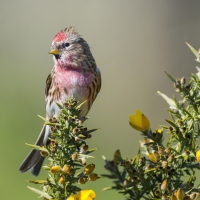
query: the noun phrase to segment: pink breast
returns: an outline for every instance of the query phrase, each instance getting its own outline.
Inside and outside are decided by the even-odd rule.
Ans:
[[[55,80],[57,83],[60,89],[64,89],[66,88],[67,90],[71,89],[75,89],[76,87],[81,88],[87,88],[87,86],[91,85],[94,77],[93,74],[89,73],[90,72],[84,73],[80,71],[82,70],[76,70],[68,69],[58,66],[56,66],[55,71]]]

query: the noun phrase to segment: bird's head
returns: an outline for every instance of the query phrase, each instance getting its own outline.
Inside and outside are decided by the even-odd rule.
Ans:
[[[86,62],[93,59],[89,46],[85,40],[81,37],[75,29],[74,27],[69,27],[65,29],[60,31],[54,38],[49,53],[53,55],[55,64],[57,64],[63,67],[71,67],[75,68],[87,66]]]

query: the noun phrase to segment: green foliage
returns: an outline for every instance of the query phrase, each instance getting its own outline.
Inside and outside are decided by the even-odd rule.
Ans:
[[[113,160],[107,160],[104,155],[105,167],[109,173],[102,176],[113,180],[114,185],[103,189],[104,190],[115,190],[124,195],[127,200],[149,199],[156,200],[163,200],[167,199],[176,200],[184,200],[200,199],[200,185],[195,186],[196,176],[196,172],[199,168],[200,158],[200,151],[197,142],[200,135],[200,69],[197,68],[199,73],[191,75],[190,81],[186,84],[186,80],[184,77],[180,79],[175,78],[166,72],[166,74],[173,83],[176,92],[180,94],[181,100],[177,100],[175,97],[171,98],[160,92],[157,93],[170,105],[168,110],[170,118],[165,120],[169,125],[164,125],[160,128],[154,131],[150,130],[150,123],[147,117],[138,110],[136,111],[135,115],[130,116],[130,125],[144,136],[143,142],[141,142],[141,149],[136,156],[131,159],[126,157],[122,158],[120,150],[115,151]],[[48,145],[41,147],[34,145],[26,144],[40,151],[42,155],[49,159],[50,165],[42,167],[48,171],[48,177],[44,180],[28,181],[35,184],[40,184],[43,189],[42,191],[31,187],[27,187],[46,199],[94,199],[96,195],[92,190],[83,191],[77,195],[81,189],[76,183],[84,184],[88,181],[94,181],[98,179],[98,175],[93,173],[95,165],[91,163],[85,167],[87,158],[93,158],[89,154],[98,149],[88,149],[88,145],[86,144],[85,140],[90,138],[92,133],[98,129],[87,130],[83,125],[87,117],[78,117],[81,106],[74,98],[71,98],[62,105],[58,104],[61,113],[58,119],[53,118],[47,121],[45,118],[41,117],[45,122],[45,124],[51,126],[51,134]],[[196,57],[196,61],[199,62],[199,53],[191,46],[187,44]],[[163,140],[164,134],[168,134],[169,138],[165,146]]]
[[[200,195],[200,186],[194,187],[194,185],[196,178],[195,174],[197,169],[199,169],[200,156],[199,146],[197,145],[197,141],[200,135],[200,77],[198,72],[197,75],[192,74],[189,82],[187,85],[185,78],[177,79],[167,73],[166,74],[174,84],[175,91],[180,94],[181,100],[179,101],[173,96],[173,100],[160,92],[158,92],[166,101],[169,105],[169,110],[170,119],[165,120],[168,124],[159,129],[154,132],[150,129],[143,131],[144,140],[141,145],[142,153],[139,152],[133,159],[123,158],[118,153],[118,158],[119,162],[114,162],[115,159],[110,161],[103,157],[106,163],[104,167],[108,170],[109,174],[103,174],[102,176],[112,179],[114,183],[114,186],[106,188],[103,190],[113,189],[125,195],[128,200],[147,199],[152,199],[156,200],[163,199],[198,199]],[[130,122],[131,124],[143,126],[141,122],[145,115],[141,115],[141,119],[136,115],[131,118],[135,120]],[[163,143],[163,137],[164,133],[170,136],[165,147]],[[189,45],[188,45],[196,56],[198,62],[199,55],[195,49]]]
[[[93,157],[89,155],[91,153],[97,150],[96,148],[92,149],[87,149],[89,148],[85,141],[87,139],[91,138],[91,134],[98,129],[87,130],[87,127],[83,126],[84,121],[88,119],[85,117],[78,117],[80,112],[81,106],[74,98],[69,98],[63,105],[59,104],[58,105],[60,109],[60,115],[58,119],[54,118],[47,121],[44,117],[45,124],[51,126],[51,135],[49,139],[49,143],[45,146],[41,147],[34,145],[27,145],[40,151],[42,156],[47,157],[51,164],[43,167],[44,169],[48,171],[48,176],[45,180],[41,180],[29,181],[29,182],[37,184],[41,184],[43,191],[38,190],[34,188],[28,187],[30,189],[46,199],[67,199],[71,195],[76,193],[82,189],[76,183],[84,184],[88,181],[93,181],[99,178],[98,177],[97,174],[93,173],[95,166],[94,164],[90,164],[86,166],[86,160]]]

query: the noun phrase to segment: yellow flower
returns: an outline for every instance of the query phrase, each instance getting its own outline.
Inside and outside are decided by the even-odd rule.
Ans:
[[[135,114],[130,116],[129,118],[130,122],[130,125],[135,129],[139,131],[143,131],[141,132],[147,131],[150,127],[150,123],[148,119],[144,114],[142,114],[140,110],[136,110]]]
[[[157,163],[159,159],[157,154],[159,153],[155,152],[152,152],[154,153],[149,153],[149,155],[148,155],[150,160],[155,163]]]
[[[91,174],[93,171],[95,167],[95,164],[91,163],[92,164],[87,165],[84,170],[84,174],[87,175]]]
[[[164,191],[166,191],[167,187],[167,183],[168,183],[167,179],[165,179],[162,184],[161,186],[161,190]]]
[[[196,153],[196,158],[197,162],[200,162],[200,151],[199,149]]]
[[[76,195],[72,194],[67,200],[77,200],[77,199]]]
[[[73,194],[66,200],[93,200],[96,196],[95,192],[92,190],[81,190],[78,194],[78,195]]]
[[[182,189],[180,188],[179,188],[176,193],[177,199],[179,200],[183,200],[184,198],[184,193]]]
[[[162,129],[158,129],[157,128],[156,133],[162,134]]]
[[[59,173],[61,169],[61,167],[59,166],[53,166],[52,168],[51,166],[50,172],[54,174]]]
[[[95,192],[92,190],[81,190],[78,194],[77,198],[78,196],[78,200],[93,200],[96,196]]]

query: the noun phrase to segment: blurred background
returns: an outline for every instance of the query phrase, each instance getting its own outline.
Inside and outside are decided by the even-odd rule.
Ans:
[[[131,128],[128,121],[129,115],[134,113],[136,109],[140,109],[150,120],[152,130],[156,129],[158,125],[166,123],[164,119],[168,118],[167,105],[162,98],[156,94],[157,89],[171,97],[175,93],[171,82],[164,72],[166,71],[175,77],[184,77],[188,80],[191,73],[196,73],[194,56],[184,42],[189,43],[197,49],[200,47],[200,1],[174,0],[163,1],[131,0],[122,1],[110,0],[93,1],[89,0],[81,1],[59,0],[61,1],[45,0],[40,1],[26,0],[10,1],[0,0],[0,45],[1,49],[0,58],[0,142],[0,199],[9,200],[7,199],[35,200],[38,195],[28,190],[26,186],[34,186],[24,181],[36,179],[29,172],[24,174],[18,172],[19,165],[30,150],[24,143],[34,143],[40,131],[43,121],[36,116],[39,115],[45,116],[44,95],[45,81],[53,65],[52,56],[48,54],[52,39],[57,32],[68,26],[75,26],[79,32],[89,44],[102,74],[102,89],[89,114],[90,119],[87,123],[88,128],[102,128],[94,133],[92,138],[88,141],[90,148],[98,147],[100,149],[94,155],[96,159],[88,161],[96,163],[95,173],[106,173],[101,155],[105,155],[109,159],[113,159],[113,154],[116,149],[120,149],[123,157],[127,156],[131,158],[136,154],[139,148],[140,133]],[[86,184],[84,188],[93,189],[97,194],[97,199],[109,199],[124,200],[123,196],[113,191],[101,192],[102,188],[113,184],[109,181],[103,178],[98,181]],[[47,175],[43,171],[37,179],[43,179]]]

